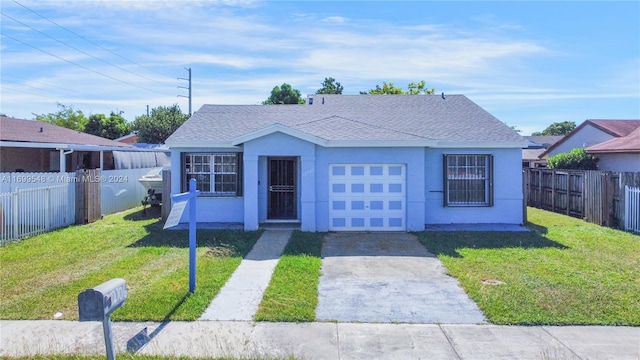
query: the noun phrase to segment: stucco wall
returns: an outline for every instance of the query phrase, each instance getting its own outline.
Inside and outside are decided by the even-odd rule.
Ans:
[[[267,203],[268,185],[267,160],[269,156],[289,156],[297,158],[298,216],[303,231],[327,231],[329,227],[329,164],[405,164],[407,185],[406,220],[407,231],[422,231],[426,224],[461,223],[522,223],[521,149],[494,149],[487,151],[452,149],[396,148],[327,148],[281,133],[275,133],[244,143],[243,148],[243,197],[202,197],[198,199],[198,209],[197,222],[222,222],[243,223],[246,230],[256,229],[267,217]],[[494,154],[494,207],[444,208],[442,199],[443,177],[442,157],[443,153]],[[172,193],[179,193],[181,189],[181,152],[211,152],[211,149],[172,149]],[[237,151],[240,149],[226,149],[226,151]],[[187,221],[186,214],[182,221]]]
[[[598,167],[599,170],[619,172],[640,172],[640,153],[613,153],[609,154],[593,154],[599,158]]]
[[[203,222],[243,223],[244,219],[244,201],[243,197],[214,197],[200,196],[197,201],[197,211],[196,222]],[[178,149],[171,149],[171,184],[172,194],[177,194],[182,192],[181,184],[182,178],[181,166],[182,160],[181,152],[212,152],[212,149],[203,148],[195,149]],[[184,223],[188,221],[189,212],[187,207],[180,221]],[[219,152],[237,152],[239,149],[223,149]]]
[[[315,186],[316,182],[315,171],[316,167],[315,163],[316,145],[282,133],[278,132],[249,141],[243,145],[244,149],[244,183],[245,229],[250,230],[257,229],[260,222],[267,220],[267,203],[268,185],[267,162],[268,157],[297,157],[297,192],[297,215],[302,225],[302,230],[309,231],[316,231],[315,225],[316,221],[315,205],[316,193]]]
[[[614,137],[590,125],[587,125],[568,138],[556,148],[551,151],[545,158],[561,153],[567,153],[576,148],[586,148],[590,146],[595,145],[613,138]]]
[[[517,149],[494,149],[488,150],[452,149],[426,149],[424,153],[426,166],[425,170],[426,190],[425,213],[424,223],[429,224],[474,223],[501,223],[518,224],[522,223],[523,217],[522,169],[521,150]],[[489,154],[495,156],[493,161],[494,167],[494,207],[443,207],[443,154]]]

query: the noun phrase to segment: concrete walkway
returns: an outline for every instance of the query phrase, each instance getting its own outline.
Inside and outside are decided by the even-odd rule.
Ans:
[[[264,292],[268,285],[274,270],[285,247],[292,233],[292,230],[266,230],[223,287],[200,318],[199,320],[252,320],[262,299]]]
[[[195,321],[189,322],[152,323],[113,322],[114,343],[118,352],[130,351],[139,354],[170,356],[250,358],[345,359],[532,359],[591,359],[640,360],[640,327],[569,326],[565,327],[544,326],[540,327],[448,324],[378,324],[356,323],[261,323],[238,321]],[[65,354],[105,354],[101,323],[51,320],[41,321],[0,320],[0,356],[14,357],[32,355]]]

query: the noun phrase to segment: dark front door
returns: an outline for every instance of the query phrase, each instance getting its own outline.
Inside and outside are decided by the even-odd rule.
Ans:
[[[296,158],[291,158],[273,157],[268,160],[269,166],[268,170],[269,176],[268,201],[268,219],[297,219],[297,201],[296,180],[297,176],[296,167]]]

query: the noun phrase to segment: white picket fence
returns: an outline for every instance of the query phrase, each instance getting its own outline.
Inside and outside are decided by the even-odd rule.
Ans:
[[[46,232],[75,223],[75,173],[0,173],[0,244]],[[109,214],[129,209],[139,205],[146,194],[146,189],[138,182],[139,178],[148,173],[152,169],[142,169],[110,170],[101,172],[101,214]]]
[[[640,233],[640,187],[633,187],[625,186],[625,230],[629,231],[633,231],[635,233]]]
[[[17,189],[12,192],[0,194],[0,244],[4,244],[13,240],[46,232],[73,224],[75,220],[75,188],[73,183],[35,188]]]

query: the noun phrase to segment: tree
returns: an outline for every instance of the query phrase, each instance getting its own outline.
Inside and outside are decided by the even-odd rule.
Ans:
[[[86,125],[84,132],[94,135],[109,139],[115,139],[130,133],[130,126],[123,117],[112,112],[108,118],[103,114],[94,114],[90,116]]]
[[[43,122],[52,124],[71,129],[80,131],[84,131],[86,125],[88,120],[81,110],[74,110],[73,106],[67,106],[57,102],[58,111],[54,113],[36,115],[36,120]]]
[[[426,84],[424,80],[421,81],[417,83],[418,84],[411,82],[408,86],[409,91],[406,93],[411,94],[418,94],[422,93],[429,94],[433,94],[435,90],[434,88],[428,89],[425,88]]]
[[[551,157],[547,161],[547,166],[551,169],[570,169],[593,170],[597,170],[597,165],[598,159],[581,148],[574,148],[568,153],[560,153]]]
[[[321,84],[323,88],[318,89],[315,94],[342,94],[343,90],[343,86],[338,82],[336,82],[334,78],[330,77],[329,78],[325,78],[324,82]]]
[[[288,83],[284,83],[280,86],[275,86],[271,92],[271,94],[267,100],[263,101],[263,105],[286,104],[304,104],[305,100],[303,99],[299,90],[292,88]]]
[[[395,87],[392,82],[383,82],[383,86],[376,85],[377,88],[371,89],[367,92],[360,92],[360,94],[371,94],[375,95],[388,94],[407,94],[412,95],[424,93],[425,94],[432,94],[435,92],[435,88],[427,89],[425,88],[426,84],[424,80],[417,83],[412,82],[408,86],[408,90],[406,91],[399,87]]]
[[[169,107],[160,106],[151,110],[150,116],[145,115],[137,116],[132,125],[132,130],[138,130],[138,142],[144,143],[163,144],[168,137],[189,118],[189,114],[183,114],[178,105],[174,104],[173,106]]]
[[[565,121],[563,122],[556,122],[550,125],[545,129],[541,132],[536,132],[532,133],[532,136],[562,136],[567,134],[576,128],[575,122],[571,121]]]

